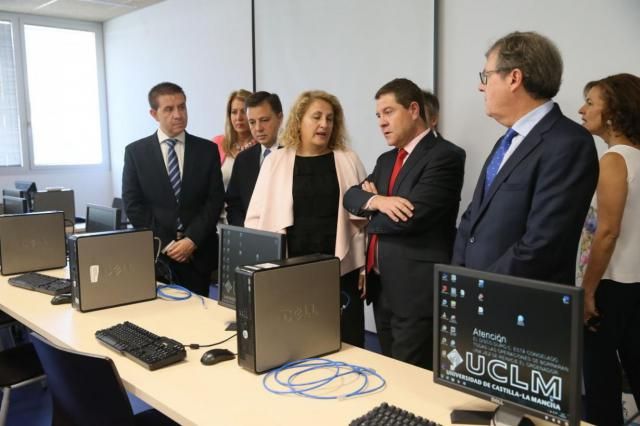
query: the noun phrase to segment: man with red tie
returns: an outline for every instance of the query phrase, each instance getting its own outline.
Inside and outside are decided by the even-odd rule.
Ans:
[[[455,145],[435,135],[427,126],[423,95],[420,88],[408,79],[401,78],[390,81],[377,91],[375,98],[378,123],[388,145],[394,148],[379,157],[373,172],[364,182],[349,189],[345,195],[343,204],[352,214],[371,217],[368,227],[369,239],[367,258],[367,298],[373,302],[376,326],[383,354],[428,369],[432,368],[433,290],[433,264],[450,262],[464,173],[465,151]]]

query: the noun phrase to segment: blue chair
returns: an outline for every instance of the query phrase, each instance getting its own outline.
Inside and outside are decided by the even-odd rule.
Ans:
[[[37,355],[32,344],[27,343],[15,346],[0,352],[0,388],[2,392],[2,401],[0,404],[0,426],[5,425],[9,409],[11,390],[38,381],[44,380],[45,376]]]
[[[47,376],[47,382],[52,394],[53,404],[53,426],[114,425],[128,426],[145,425],[178,425],[176,423],[156,410],[152,409],[134,415],[128,398],[113,361],[106,357],[78,352],[58,346],[35,333],[31,333],[30,338],[39,356]]]

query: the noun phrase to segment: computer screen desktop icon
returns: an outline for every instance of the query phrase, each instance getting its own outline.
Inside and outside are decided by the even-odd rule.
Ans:
[[[498,424],[517,424],[525,413],[560,425],[571,426],[579,424],[581,417],[581,359],[583,296],[581,288],[477,271],[470,269],[445,265],[436,265],[434,275],[434,382],[492,401],[500,405],[495,418]],[[465,418],[463,410],[454,410],[451,417]]]

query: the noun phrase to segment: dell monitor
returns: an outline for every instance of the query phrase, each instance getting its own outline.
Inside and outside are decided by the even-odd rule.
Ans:
[[[2,195],[4,196],[8,196],[20,198],[27,198],[28,193],[24,191],[16,189],[11,189],[3,188],[2,191]]]
[[[75,208],[74,191],[69,189],[64,189],[62,190],[57,190],[39,191],[32,193],[32,208],[34,212],[53,211],[64,211],[65,222],[69,225],[75,224]]]
[[[3,212],[6,214],[13,214],[28,213],[28,203],[27,199],[3,194],[2,200],[3,202]]]
[[[218,273],[219,293],[219,304],[229,308],[236,309],[236,299],[235,282],[236,278],[235,271],[238,266],[248,265],[284,259],[286,250],[285,235],[279,233],[263,231],[231,225],[220,225]]]
[[[581,417],[581,354],[583,331],[583,290],[579,288],[437,264],[434,273],[434,382],[499,404],[498,411],[489,413],[454,410],[451,414],[452,423],[468,423],[472,417],[484,418],[486,424],[509,425],[518,425],[526,413],[557,424],[568,426],[578,425]]]
[[[16,180],[14,184],[16,189],[22,191],[29,193],[30,192],[35,192],[37,191],[37,187],[35,182],[33,181],[20,180]]]
[[[120,209],[111,207],[92,204],[87,204],[86,213],[86,232],[94,232],[113,231],[121,229],[121,213]]]

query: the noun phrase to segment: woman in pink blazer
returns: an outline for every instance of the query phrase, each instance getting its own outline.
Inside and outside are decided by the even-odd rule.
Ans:
[[[288,257],[317,253],[333,254],[341,260],[341,302],[347,305],[342,312],[341,328],[343,341],[360,347],[364,346],[364,318],[362,298],[365,292],[364,277],[359,274],[365,263],[365,231],[366,219],[352,215],[343,208],[342,199],[346,190],[362,181],[366,176],[364,168],[356,153],[346,147],[347,137],[343,111],[337,97],[322,91],[307,91],[300,95],[291,110],[280,143],[285,147],[269,155],[262,165],[245,220],[246,227],[287,234]]]

